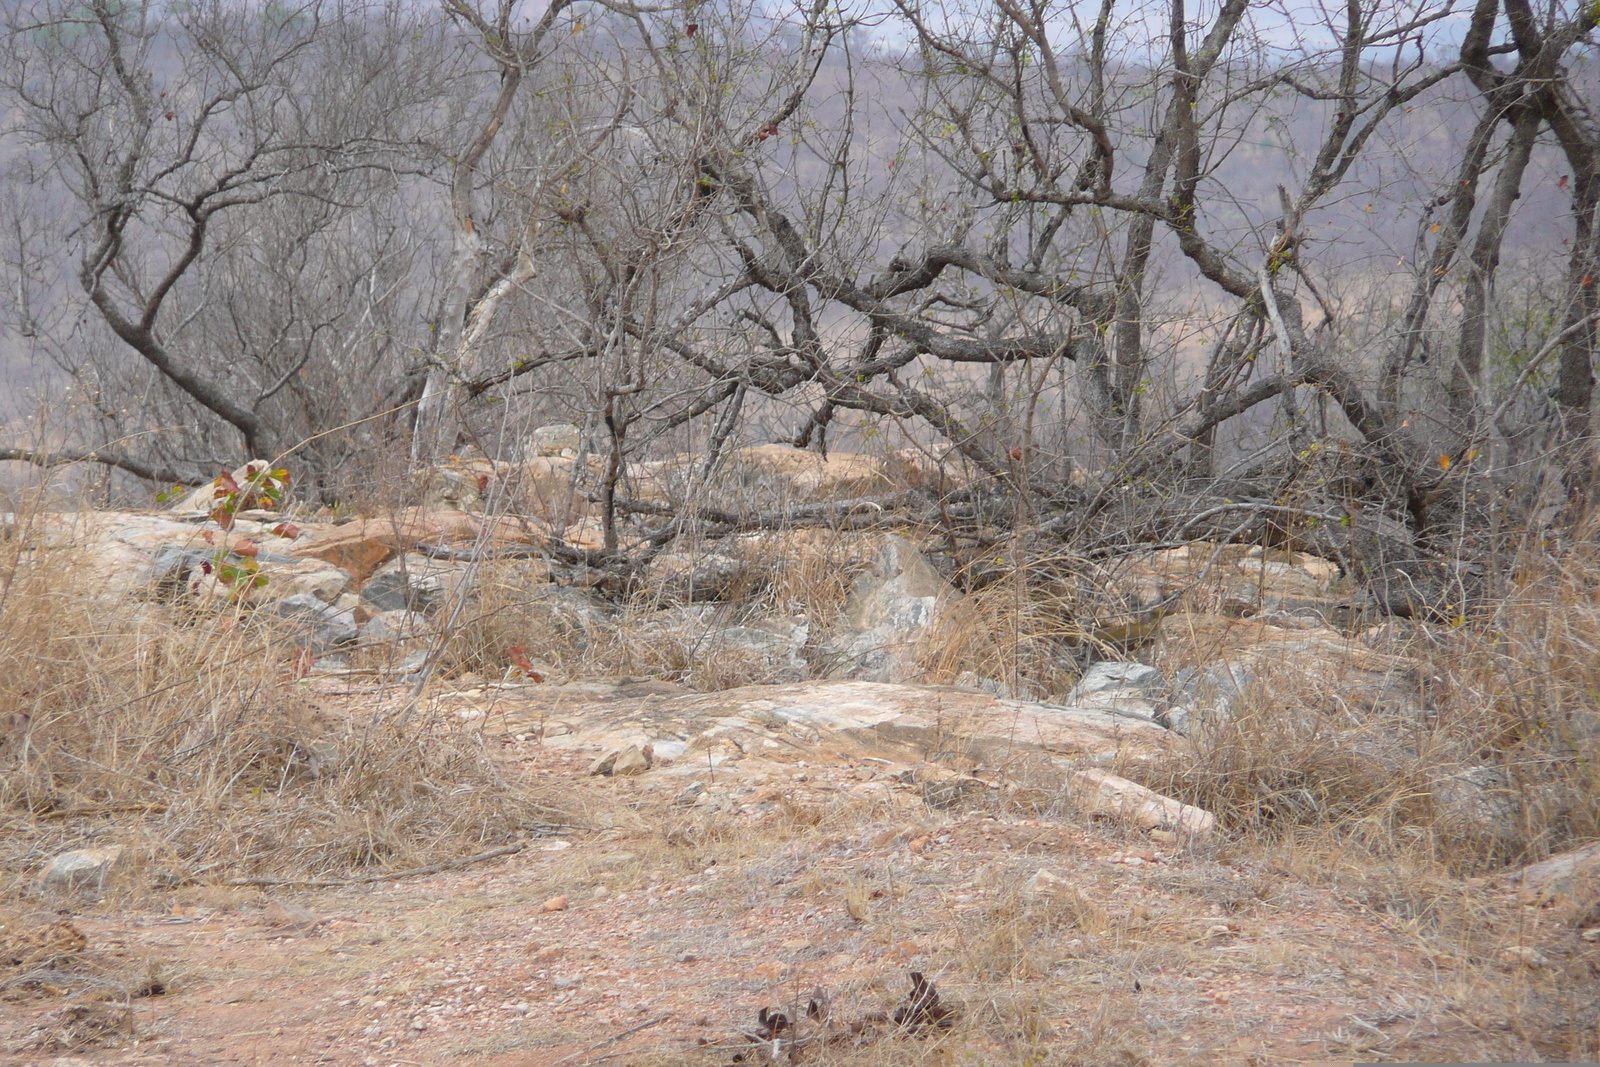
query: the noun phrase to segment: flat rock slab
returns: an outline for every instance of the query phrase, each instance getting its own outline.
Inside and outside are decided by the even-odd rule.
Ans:
[[[509,734],[539,738],[554,747],[613,749],[651,745],[657,765],[670,773],[675,762],[687,773],[746,757],[781,762],[867,759],[900,763],[942,762],[961,770],[1004,771],[1009,780],[1029,780],[1034,769],[1057,781],[1066,767],[1145,760],[1171,752],[1188,742],[1159,726],[1095,706],[1068,707],[997,698],[986,693],[942,687],[851,681],[828,681],[749,687],[705,694],[685,692],[657,683],[623,682],[499,689],[492,697],[481,690],[457,694],[468,705],[458,713],[469,717],[490,710]]]

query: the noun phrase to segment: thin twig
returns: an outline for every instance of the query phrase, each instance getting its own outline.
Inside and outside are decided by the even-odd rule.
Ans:
[[[656,1026],[670,1018],[669,1014],[664,1014],[606,1038],[581,1051],[554,1062],[550,1067],[559,1067],[589,1054],[609,1044],[617,1042],[644,1030]]]
[[[128,813],[162,814],[168,810],[168,805],[161,803],[123,803],[118,804],[92,805],[68,808],[33,814],[34,819],[39,821],[56,820],[107,814]]]
[[[407,870],[346,879],[328,880],[251,878],[231,879],[223,883],[230,886],[253,887],[271,887],[338,888],[428,875],[461,868],[504,856],[517,854],[526,849],[532,842],[524,841],[471,856]]]

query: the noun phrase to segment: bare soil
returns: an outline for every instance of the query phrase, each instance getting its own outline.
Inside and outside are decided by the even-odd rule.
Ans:
[[[628,780],[587,776],[590,754],[497,736],[507,763],[569,795],[585,826],[530,838],[522,851],[437,875],[321,888],[115,884],[102,895],[33,897],[11,923],[64,943],[26,964],[0,960],[0,1064],[235,1064],[722,1065],[772,1062],[773,1045],[750,1042],[762,1007],[799,1019],[817,989],[829,999],[836,1039],[797,1050],[798,1061],[825,1064],[1285,1064],[1377,1060],[1544,1059],[1592,1043],[1600,948],[1494,882],[1414,884],[1401,871],[1346,877],[1306,846],[1229,841],[1160,844],[1132,827],[1095,821],[998,794],[939,808],[868,760],[821,765],[754,758],[690,774],[659,769]],[[912,970],[926,974],[958,1012],[949,1029],[897,1027],[886,1018],[904,999]]]

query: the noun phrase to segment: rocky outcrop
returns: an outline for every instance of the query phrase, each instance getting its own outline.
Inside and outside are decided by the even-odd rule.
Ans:
[[[1154,724],[1130,719],[1107,709],[997,699],[986,694],[950,688],[849,681],[824,681],[749,687],[699,695],[666,685],[623,680],[501,691],[492,698],[510,733],[537,734],[547,746],[615,751],[651,746],[655,762],[693,772],[727,761],[750,759],[790,762],[800,759],[871,759],[909,767],[939,761],[976,777],[1005,765],[1020,774],[1025,763],[1060,787],[1068,770],[1148,759],[1182,749],[1183,739]]]

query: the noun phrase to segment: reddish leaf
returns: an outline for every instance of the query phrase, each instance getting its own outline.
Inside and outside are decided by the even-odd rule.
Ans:
[[[234,523],[232,507],[225,506],[214,509],[210,514],[210,518],[224,530],[232,530]]]
[[[543,682],[545,678],[543,673],[538,670],[526,654],[527,650],[525,645],[518,645],[507,648],[508,657],[516,669],[521,671],[535,682]]]
[[[219,490],[227,494],[236,494],[240,492],[240,487],[231,474],[225,472],[214,481],[214,486]]]
[[[301,533],[300,529],[293,523],[284,522],[280,523],[273,527],[271,532],[275,535],[290,540],[298,539]]]
[[[242,557],[254,558],[258,555],[259,549],[257,545],[249,539],[244,537],[234,539],[230,547],[232,552]]]
[[[686,27],[686,37],[693,38],[698,33],[699,27],[697,23],[688,23]]]

